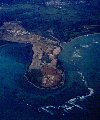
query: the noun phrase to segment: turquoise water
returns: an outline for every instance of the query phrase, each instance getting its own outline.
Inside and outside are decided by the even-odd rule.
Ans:
[[[62,90],[63,95],[60,99],[64,100],[62,99],[66,98],[65,102],[61,105],[55,106],[47,106],[41,107],[40,111],[44,111],[52,115],[52,114],[56,114],[53,111],[57,109],[57,110],[63,112],[60,114],[64,117],[61,118],[65,120],[66,115],[67,116],[69,116],[68,118],[72,120],[76,119],[80,120],[93,119],[97,119],[99,118],[98,111],[99,107],[97,107],[98,105],[99,98],[100,92],[99,88],[100,88],[100,66],[99,68],[100,62],[100,38],[100,34],[94,34],[90,35],[87,35],[75,38],[76,39],[71,39],[71,41],[67,43],[62,43],[63,50],[62,51],[59,57],[60,62],[61,61],[65,71],[65,80],[64,90]],[[93,117],[92,114],[95,114]],[[62,94],[60,93],[59,93],[60,95]],[[88,111],[89,113],[89,114],[87,113]],[[97,116],[97,118],[94,117]]]
[[[0,84],[1,82],[0,87],[1,85],[0,89],[3,89],[5,87],[9,87],[11,89],[15,89],[17,88],[16,81],[17,80],[22,78],[20,77],[24,77],[23,76],[28,68],[28,67],[31,62],[31,56],[32,56],[30,51],[32,50],[29,48],[32,48],[28,46],[30,45],[21,44],[13,43],[6,42],[4,43],[1,41],[0,43],[2,43],[4,44],[0,46]]]
[[[88,111],[91,113],[97,113],[97,106],[98,104],[100,91],[99,90],[100,86],[99,81],[100,81],[99,77],[100,75],[99,70],[100,72],[99,63],[100,43],[99,38],[100,40],[100,34],[92,34],[94,35],[83,36],[73,39],[68,43],[62,43],[63,49],[59,57],[59,59],[62,63],[63,68],[64,66],[65,76],[65,83],[62,87],[55,90],[43,90],[36,88],[25,81],[23,76],[27,70],[30,63],[31,63],[31,59],[28,59],[32,57],[31,48],[32,46],[28,44],[6,43],[1,43],[0,50],[0,107],[1,105],[0,112],[0,119],[3,120],[26,120],[34,120],[32,119],[41,120],[49,120],[52,118],[53,120],[57,119],[61,116],[61,120],[65,120],[66,116],[71,120],[76,119],[80,120],[79,116],[82,116],[82,120],[88,119],[87,118]],[[91,115],[89,115],[88,118],[91,119]],[[94,102],[95,100],[95,104],[94,106]],[[90,104],[87,103],[89,102]]]
[[[85,78],[90,86],[91,84],[91,87],[95,88],[95,84],[97,88],[97,85],[98,87],[99,81],[95,80],[94,81],[90,79],[90,75],[92,78],[92,74],[94,76],[95,74],[99,74],[100,70],[100,66],[99,68],[100,62],[99,57],[100,53],[99,55],[100,49],[100,34],[95,34],[91,35],[88,35],[79,37],[71,40],[71,42],[62,45],[64,49],[63,50],[60,56],[60,59],[63,63],[66,70],[67,68],[68,72],[68,73],[71,77],[71,80],[74,72],[79,72],[84,76],[84,80]]]
[[[68,3],[64,0],[65,4],[59,6],[54,4],[49,6],[45,4],[43,5],[41,0],[37,3],[33,3],[32,1],[24,0],[20,1],[12,0],[4,0],[0,2],[4,2],[4,4],[0,4],[0,25],[7,21],[20,21],[24,28],[25,28],[29,31],[33,32],[37,34],[42,35],[55,40],[54,36],[61,41],[65,41],[68,43],[62,43],[63,50],[59,57],[61,61],[65,71],[65,84],[61,88],[54,90],[41,90],[34,87],[25,81],[24,75],[27,70],[32,58],[31,48],[32,46],[28,44],[20,44],[8,42],[3,42],[5,41],[0,42],[0,120],[61,120],[99,120],[100,116],[99,117],[100,86],[100,67],[99,69],[100,63],[99,61],[100,57],[100,34],[94,34],[93,33],[100,33],[100,17],[99,13],[100,9],[100,0],[68,0]],[[84,36],[83,35],[90,34],[91,32],[94,35]],[[81,35],[82,37],[76,37]],[[69,43],[66,41],[71,41]]]

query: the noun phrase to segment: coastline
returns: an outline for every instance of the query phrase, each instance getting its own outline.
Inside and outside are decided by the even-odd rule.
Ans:
[[[64,85],[64,81],[62,79],[59,85],[55,87],[46,87],[48,88],[36,86],[35,84],[29,81],[26,75],[24,75],[24,80],[33,86],[39,89],[44,90],[45,89],[50,90],[54,90],[63,86]]]
[[[32,49],[33,55],[32,62],[29,67],[29,69],[28,71],[30,72],[35,69],[37,69],[44,70],[40,72],[46,71],[44,73],[44,74],[42,79],[40,79],[45,83],[44,86],[46,88],[50,87],[48,88],[59,86],[58,84],[60,84],[63,74],[62,72],[53,73],[52,70],[54,69],[58,71],[60,71],[57,67],[58,56],[60,53],[62,49],[61,44],[60,46],[60,41],[54,41],[44,37],[37,35],[33,33],[31,33],[25,30],[19,23],[13,22],[7,22],[1,27],[0,28],[0,32],[1,38],[4,42],[5,41],[9,42],[14,43],[31,44],[32,45]],[[45,71],[46,70],[43,68],[48,67],[48,70]],[[35,84],[30,82],[32,81],[29,80],[27,81],[31,83],[32,84]],[[50,62],[48,64],[48,60],[52,62]],[[51,68],[51,73],[50,71]],[[47,57],[48,55],[48,59]],[[58,78],[60,79],[57,79]]]

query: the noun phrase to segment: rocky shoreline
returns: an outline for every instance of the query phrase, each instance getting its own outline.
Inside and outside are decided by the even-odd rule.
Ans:
[[[57,66],[58,60],[58,56],[60,53],[62,49],[60,45],[59,46],[59,41],[54,41],[44,37],[37,35],[33,33],[31,33],[27,31],[22,27],[20,22],[5,22],[3,26],[0,27],[0,39],[2,40],[23,43],[30,43],[34,46],[32,47],[33,55],[32,62],[30,66],[29,67],[28,73],[31,74],[32,74],[30,79],[28,79],[29,82],[34,84],[34,82],[37,78],[37,82],[39,82],[41,87],[48,88],[55,87],[59,85],[62,80],[63,74],[63,73],[62,69],[58,69]],[[37,73],[42,75],[37,75],[37,77],[35,77],[36,71],[40,72],[39,73]],[[34,72],[32,71],[37,70]]]

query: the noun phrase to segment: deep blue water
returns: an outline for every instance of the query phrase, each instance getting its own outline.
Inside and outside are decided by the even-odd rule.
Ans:
[[[99,85],[100,80],[99,67],[100,61],[99,63],[100,43],[100,34],[95,34],[93,35],[85,36],[74,39],[70,42],[66,44],[65,42],[63,45],[63,50],[60,55],[59,58],[62,63],[64,67],[65,73],[65,83],[62,87],[55,90],[43,90],[36,88],[25,82],[23,76],[27,70],[28,69],[28,65],[31,63],[31,59],[26,59],[32,57],[31,49],[31,45],[22,44],[14,43],[2,43],[0,47],[0,119],[3,120],[34,120],[32,119],[41,120],[46,120],[53,119],[55,120],[61,117],[61,120],[66,120],[66,117],[71,120],[77,119],[78,120],[85,120],[89,119],[90,120],[94,119],[95,120],[99,118],[99,112],[98,114],[99,105],[98,107],[99,101],[100,90],[99,92],[100,84]]]
[[[46,6],[46,4],[42,4],[44,1],[39,0],[39,4],[37,1],[33,4],[32,0],[30,3],[26,3],[26,1],[9,0],[9,1],[4,0],[0,2],[1,3],[5,3],[0,5],[0,26],[6,21],[21,21],[23,26],[29,31],[32,31],[36,33],[47,37],[52,38],[52,36],[57,38],[61,41],[66,41],[67,43],[62,43],[63,49],[59,57],[60,62],[61,61],[65,71],[65,83],[62,87],[55,90],[41,90],[34,87],[25,81],[24,76],[25,73],[28,69],[29,64],[31,63],[32,55],[31,46],[30,44],[16,43],[0,41],[0,120],[60,120],[100,120],[99,112],[100,106],[99,107],[100,101],[100,67],[100,34],[94,34],[95,33],[100,33],[100,17],[99,13],[100,9],[100,0],[90,0],[88,1],[84,0],[80,2],[80,0],[75,1],[71,0],[70,4],[62,5],[55,6],[54,4],[50,6]],[[88,36],[83,36],[87,34]],[[88,35],[88,34],[92,34],[93,35]],[[77,37],[82,36],[83,37]]]

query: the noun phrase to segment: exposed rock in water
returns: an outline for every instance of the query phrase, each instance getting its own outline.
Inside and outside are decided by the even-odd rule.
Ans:
[[[62,75],[61,70],[58,70],[57,67],[57,63],[58,59],[57,58],[59,54],[61,51],[61,47],[59,45],[59,41],[54,41],[36,34],[32,33],[31,33],[27,31],[22,27],[20,22],[5,22],[3,26],[1,27],[0,28],[0,39],[3,40],[15,42],[23,42],[27,43],[27,42],[32,44],[33,45],[32,49],[33,53],[33,57],[31,65],[29,67],[29,72],[33,73],[32,72],[32,70],[40,70],[43,76],[41,79],[41,86],[46,87],[51,87],[55,86],[59,84],[62,77]],[[27,80],[33,82],[35,81]]]

